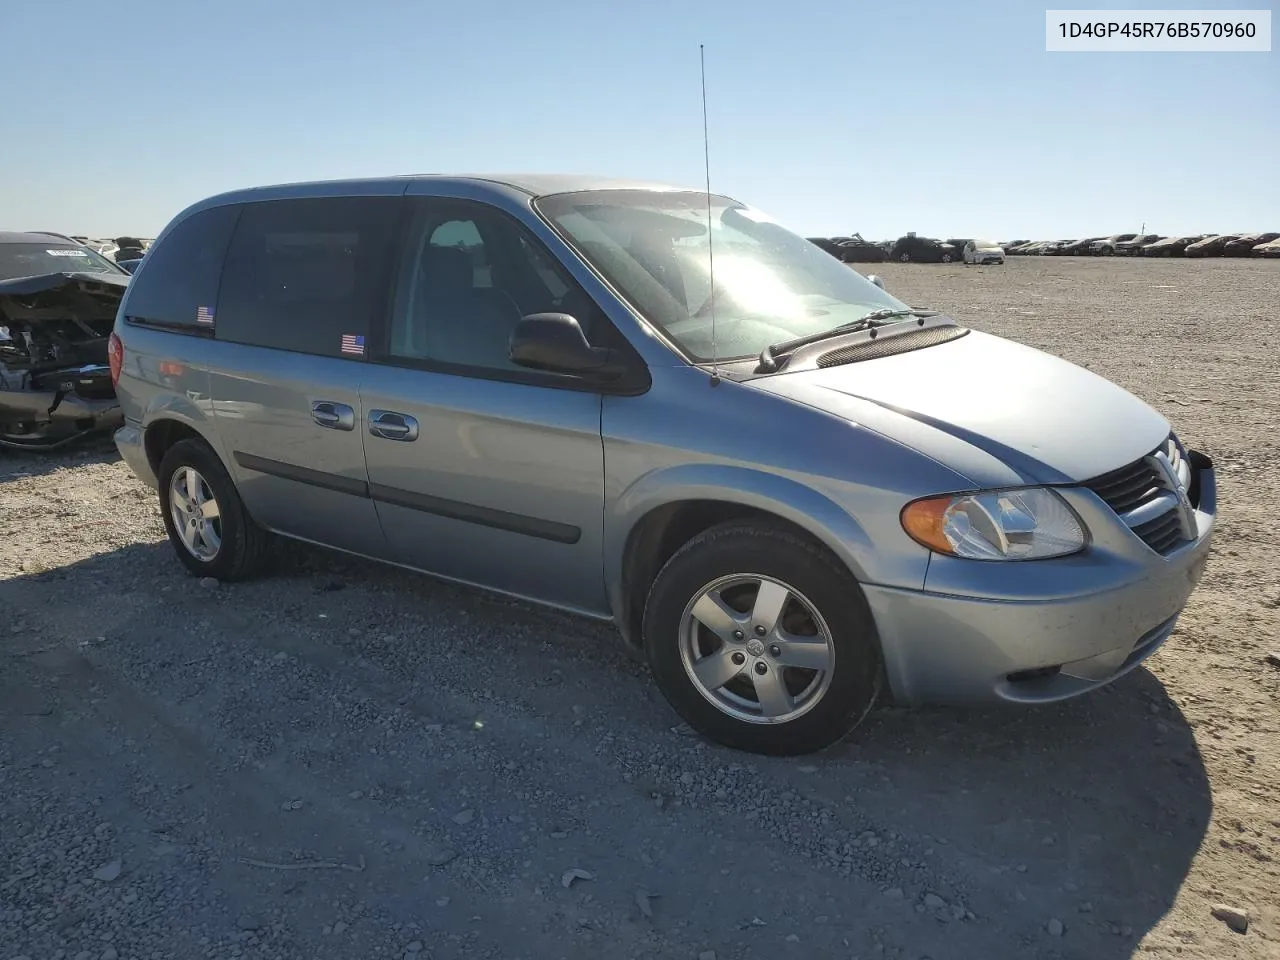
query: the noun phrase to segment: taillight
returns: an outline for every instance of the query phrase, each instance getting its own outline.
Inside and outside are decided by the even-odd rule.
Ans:
[[[109,336],[108,345],[108,358],[113,388],[117,387],[122,369],[124,354],[124,346],[117,333],[113,331]]]

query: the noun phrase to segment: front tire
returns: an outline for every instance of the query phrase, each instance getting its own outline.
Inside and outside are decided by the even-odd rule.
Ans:
[[[659,688],[673,708],[691,727],[715,742],[748,752],[772,755],[800,755],[826,748],[850,734],[868,714],[879,694],[882,674],[879,648],[869,608],[857,582],[834,556],[814,543],[780,527],[751,523],[731,523],[714,527],[693,538],[673,555],[654,581],[645,605],[643,633],[645,650]]]
[[[165,527],[178,558],[193,576],[229,581],[248,579],[261,569],[267,546],[267,535],[248,514],[229,474],[214,451],[202,440],[188,439],[176,443],[165,453],[158,472],[160,504]]]

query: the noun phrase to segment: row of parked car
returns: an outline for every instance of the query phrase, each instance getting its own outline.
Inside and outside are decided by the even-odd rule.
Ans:
[[[152,244],[153,238],[118,237],[106,239],[100,238],[91,238],[85,235],[67,235],[54,233],[47,234],[75,242],[84,246],[121,265],[127,272],[132,273],[136,268],[142,257]]]
[[[1203,234],[1166,237],[1158,234],[1119,234],[1111,236],[1051,241],[1013,241],[1003,246],[1009,256],[1029,255],[1052,256],[1100,256],[1205,257],[1216,256],[1239,257],[1247,256],[1280,257],[1280,232],[1246,234]]]
[[[1204,234],[1166,237],[1158,234],[1122,234],[1066,240],[1016,240],[999,243],[978,239],[950,238],[943,240],[908,233],[895,240],[869,241],[856,233],[851,236],[809,237],[810,241],[843,262],[852,262],[1003,263],[1005,256],[1138,256],[1171,257],[1245,256],[1280,257],[1280,232],[1246,234]]]
[[[868,241],[859,234],[827,238],[819,237],[807,238],[813,243],[844,262],[884,262],[889,261],[938,263],[961,262],[979,264],[1004,262],[1006,252],[1001,244],[989,240],[970,238],[950,238],[943,240],[921,236],[911,231],[895,240]]]

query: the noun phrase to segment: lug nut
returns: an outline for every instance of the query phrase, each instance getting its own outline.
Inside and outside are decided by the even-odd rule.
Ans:
[[[778,658],[781,654],[781,650],[779,646],[775,644],[770,646],[769,651],[774,658]]]
[[[745,656],[740,652],[734,652],[731,657],[733,664],[740,666],[745,662]]]
[[[739,640],[744,639],[744,632],[741,630],[734,630],[733,635],[734,639]]]
[[[758,675],[762,675],[766,673],[768,669],[766,664],[762,662],[757,662],[755,665],[755,671]]]
[[[762,636],[766,634],[766,629],[761,625],[755,625],[754,631],[758,636]]]

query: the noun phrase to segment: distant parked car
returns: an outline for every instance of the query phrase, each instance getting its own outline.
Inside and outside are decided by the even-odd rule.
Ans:
[[[1212,235],[1188,245],[1183,252],[1186,257],[1198,257],[1219,256],[1230,241],[1238,239],[1240,235]]]
[[[870,262],[874,263],[883,262],[888,259],[888,254],[881,246],[866,240],[856,232],[852,237],[839,241],[840,257],[844,262]]]
[[[1251,252],[1251,256],[1272,257],[1280,257],[1280,238],[1271,241],[1253,246]]]
[[[890,254],[891,259],[903,262],[947,263],[958,259],[960,253],[952,246],[936,239],[907,234],[901,237],[895,242]]]
[[[838,259],[842,259],[842,254],[838,243],[834,240],[830,238],[820,237],[807,237],[808,241]]]
[[[1129,240],[1120,241],[1115,244],[1115,254],[1122,256],[1138,256],[1143,247],[1164,238],[1160,234],[1141,234]]]
[[[1078,256],[1088,254],[1089,245],[1102,238],[1096,237],[1089,237],[1071,241],[1058,247],[1057,254],[1061,256]]]
[[[1067,255],[1063,252],[1070,247],[1075,241],[1067,239],[1047,242],[1042,251],[1042,255],[1049,256],[1060,256]]]
[[[1100,256],[1111,256],[1116,254],[1118,244],[1135,239],[1138,235],[1134,233],[1124,233],[1110,236],[1096,241],[1090,245],[1090,254]]]
[[[967,241],[964,246],[962,255],[965,264],[984,265],[990,263],[1005,264],[1005,250],[993,241],[976,239]]]
[[[1160,257],[1183,256],[1186,247],[1205,238],[1204,234],[1188,236],[1176,237],[1168,237],[1142,247],[1142,255]]]
[[[1145,246],[1140,250],[1140,255],[1160,257],[1177,256],[1181,257],[1186,246],[1201,239],[1206,235],[1168,236]]]
[[[1280,238],[1280,233],[1273,232],[1244,235],[1228,242],[1222,251],[1222,255],[1232,257],[1251,256],[1252,252],[1258,245],[1272,242]]]

